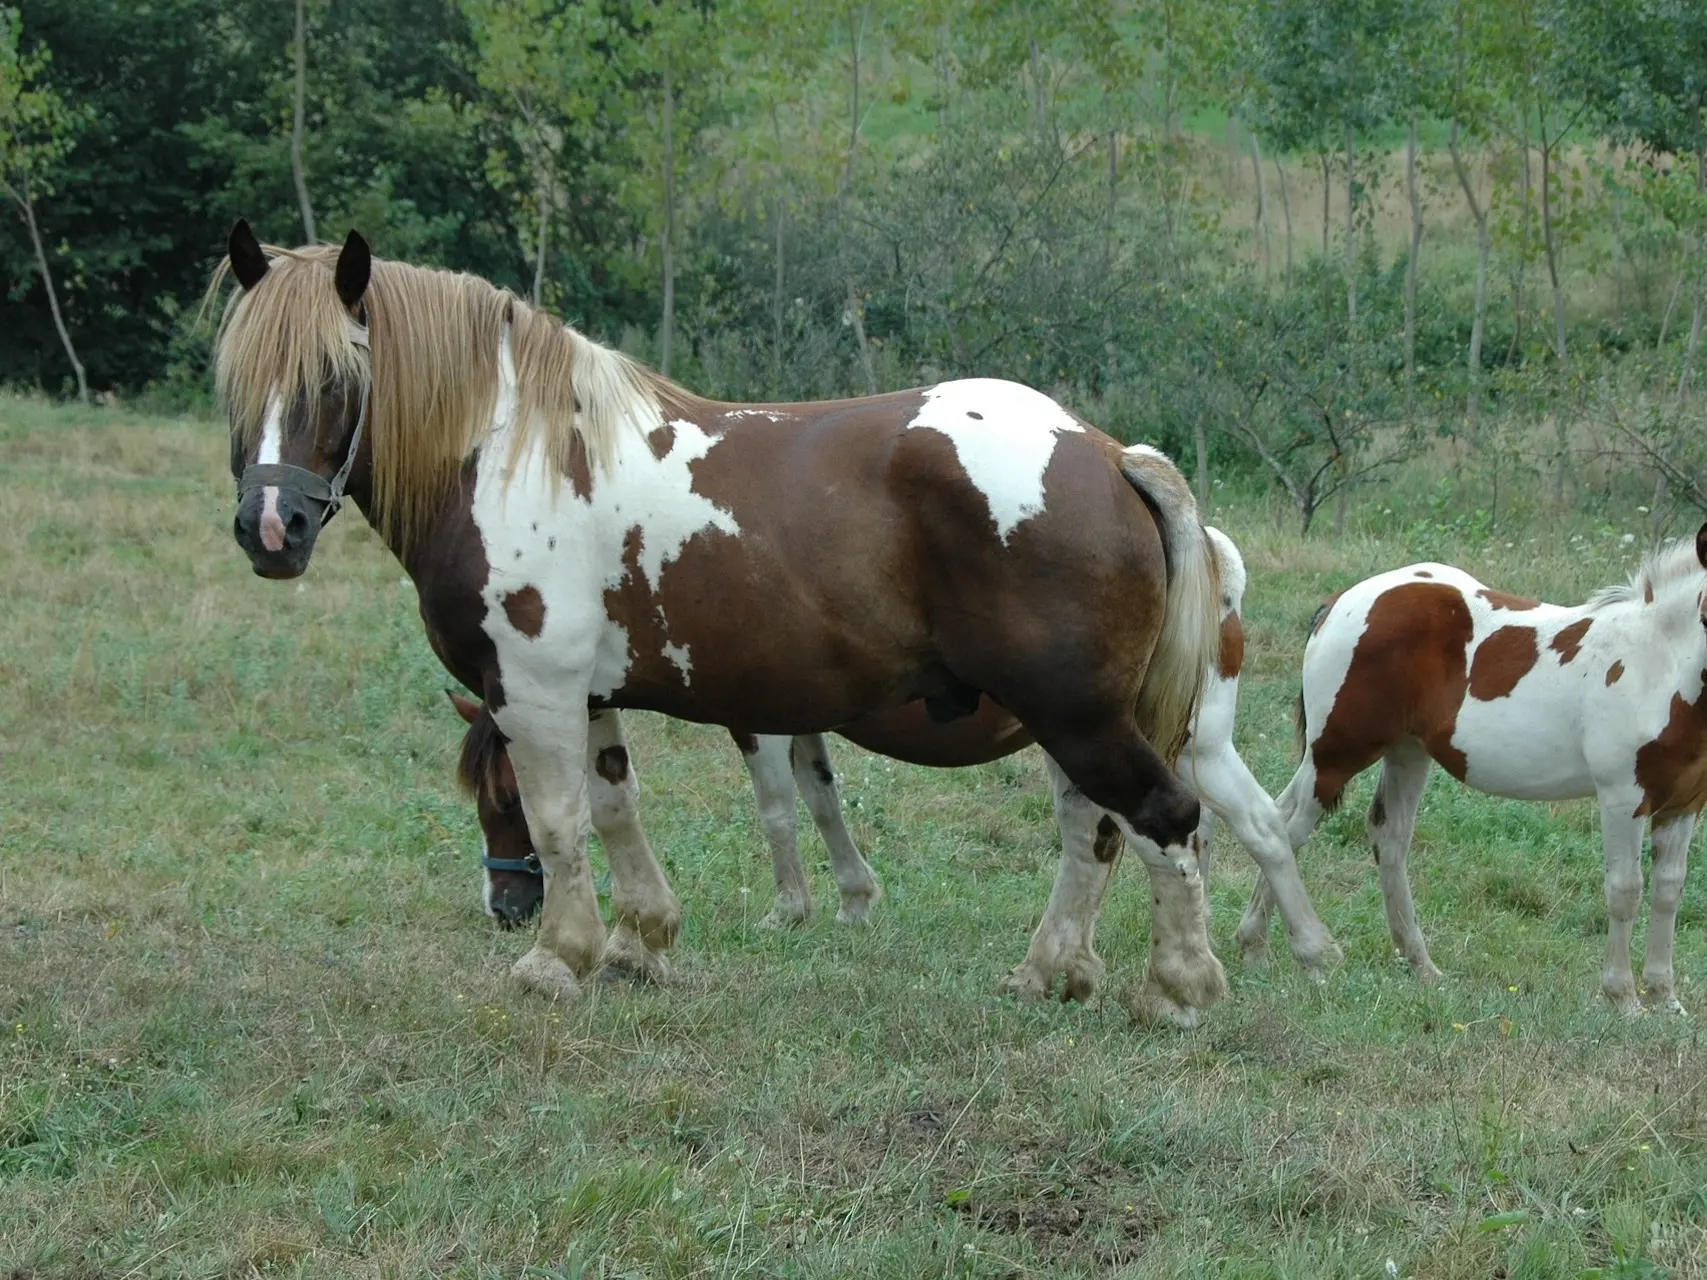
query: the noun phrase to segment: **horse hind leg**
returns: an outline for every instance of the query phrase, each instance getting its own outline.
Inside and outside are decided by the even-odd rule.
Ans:
[[[1129,719],[1106,720],[1099,730],[1037,736],[1066,776],[1089,801],[1106,809],[1145,865],[1150,878],[1152,895],[1151,951],[1148,971],[1130,1010],[1140,1022],[1171,1021],[1185,1027],[1195,1026],[1202,1012],[1226,996],[1226,977],[1208,939],[1205,889],[1192,843],[1201,818],[1201,803],[1171,771]]]
[[[1279,904],[1291,951],[1311,978],[1321,980],[1325,969],[1339,965],[1344,956],[1312,906],[1297,869],[1286,824],[1274,802],[1252,776],[1230,741],[1181,761],[1180,775],[1189,779],[1205,806],[1201,837],[1212,813],[1219,811],[1258,866],[1267,895],[1256,929],[1266,951],[1267,927],[1266,902],[1271,899]],[[1200,869],[1207,887],[1207,848],[1200,855]]]
[[[811,890],[798,850],[797,799],[793,771],[790,765],[791,745],[789,737],[773,735],[748,735],[732,734],[739,747],[752,784],[760,824],[771,853],[775,888],[773,906],[760,923],[764,927],[786,927],[806,923],[813,911]]]
[[[1419,741],[1407,738],[1391,747],[1385,756],[1366,824],[1378,866],[1385,909],[1394,947],[1424,984],[1433,984],[1443,976],[1430,957],[1417,920],[1407,872],[1407,856],[1414,833],[1416,817],[1433,762]]]
[[[602,957],[606,974],[651,981],[665,981],[670,971],[664,953],[674,946],[681,923],[681,906],[653,854],[638,815],[639,786],[618,712],[602,710],[590,718],[587,746],[587,772],[593,825],[599,833],[611,871],[611,905],[613,927]]]
[[[1685,815],[1656,825],[1652,831],[1651,908],[1642,981],[1647,1005],[1661,1012],[1682,1014],[1686,1011],[1676,995],[1672,960],[1676,918],[1686,880],[1689,848],[1696,820],[1695,815]]]
[[[1273,808],[1296,870],[1296,850],[1307,841],[1326,810],[1316,797],[1316,770],[1307,750],[1291,781],[1275,802]],[[1270,925],[1278,897],[1264,869],[1264,860],[1255,855],[1256,845],[1247,844],[1258,864],[1259,872],[1236,935],[1242,961],[1252,968],[1263,968],[1268,961]],[[1338,947],[1328,935],[1326,945],[1320,952],[1319,963],[1324,964],[1338,961]],[[1305,957],[1299,956],[1307,971],[1313,967]]]
[[[1025,959],[1002,980],[1001,991],[1022,1000],[1042,1000],[1051,993],[1058,978],[1062,980],[1062,1000],[1087,1000],[1095,992],[1105,970],[1093,947],[1093,935],[1102,900],[1122,845],[1122,837],[1113,819],[1075,787],[1051,756],[1045,756],[1063,850],[1048,904],[1032,938]]]
[[[836,776],[831,764],[827,742],[823,734],[796,735],[791,748],[795,781],[829,854],[840,897],[838,924],[868,924],[871,909],[883,898],[882,886],[855,844],[845,822]]]

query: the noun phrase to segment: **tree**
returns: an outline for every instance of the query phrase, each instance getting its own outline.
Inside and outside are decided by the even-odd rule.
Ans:
[[[315,221],[303,167],[302,152],[306,88],[306,0],[296,0],[295,11],[293,114],[291,145],[292,173],[305,232],[305,243],[312,244],[316,241]]]
[[[87,404],[90,398],[86,374],[66,324],[37,217],[37,199],[53,193],[48,167],[72,148],[83,115],[67,106],[52,89],[39,82],[52,57],[44,45],[27,54],[20,51],[21,20],[17,8],[0,7],[0,191],[12,202],[26,226],[59,338],[74,372],[80,400]]]

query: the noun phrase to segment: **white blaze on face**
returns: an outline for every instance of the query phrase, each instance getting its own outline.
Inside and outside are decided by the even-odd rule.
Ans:
[[[275,392],[269,399],[256,460],[256,464],[277,464],[280,460],[282,445],[282,402]],[[276,552],[283,550],[285,540],[285,526],[278,512],[279,487],[270,485],[263,488],[263,507],[259,526],[262,545],[267,551]]]
[[[491,870],[484,865],[489,855],[489,848],[484,833],[481,834],[481,844],[482,904],[487,915],[496,920],[499,915],[493,903],[493,883]]]
[[[1025,385],[994,379],[967,379],[940,384],[925,391],[925,403],[907,427],[932,429],[948,436],[969,479],[985,497],[1001,540],[1006,543],[1014,529],[1023,521],[1044,511],[1044,476],[1061,432],[1083,432],[1083,427],[1052,399]]]

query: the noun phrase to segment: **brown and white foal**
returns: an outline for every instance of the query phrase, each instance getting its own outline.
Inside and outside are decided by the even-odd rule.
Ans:
[[[1379,760],[1383,768],[1368,817],[1393,944],[1426,982],[1439,978],[1418,925],[1404,865],[1431,760],[1477,791],[1520,799],[1547,800],[1595,796],[1600,803],[1609,929],[1603,993],[1622,1014],[1642,1009],[1630,960],[1632,928],[1642,895],[1641,849],[1644,825],[1652,826],[1652,903],[1642,983],[1650,1006],[1682,1013],[1673,982],[1673,938],[1693,828],[1707,796],[1707,531],[1652,553],[1626,585],[1603,589],[1579,607],[1542,604],[1488,588],[1459,568],[1423,563],[1367,579],[1332,599],[1319,614],[1305,651],[1302,699],[1303,761],[1280,800],[1294,849],[1304,842],[1353,777]],[[1260,951],[1267,931],[1269,899],[1260,879],[1238,934],[1242,949]]]
[[[775,900],[766,924],[799,924],[812,914],[811,892],[798,850],[797,787],[826,846],[840,894],[839,922],[864,924],[883,891],[846,827],[825,735],[755,735],[733,733],[749,772],[775,872]],[[1190,737],[1178,760],[1178,774],[1205,804],[1197,841],[1200,871],[1208,883],[1213,818],[1225,820],[1261,868],[1285,867],[1290,854],[1285,822],[1235,749],[1233,735],[1244,640],[1240,609],[1247,575],[1236,545],[1221,531],[1206,527],[1222,584],[1219,655],[1205,679]],[[1043,998],[1057,973],[1064,975],[1062,998],[1082,998],[1092,992],[1103,969],[1092,945],[1095,919],[1123,838],[1109,816],[1074,793],[1058,770],[1050,769],[1064,852],[1062,878],[1027,958],[1003,983],[1008,992],[1024,998]],[[501,736],[478,702],[452,692],[451,699],[467,724],[458,778],[476,798],[483,843],[483,905],[500,923],[519,923],[537,907],[543,886],[532,846]],[[1013,717],[985,698],[974,715],[943,724],[931,719],[921,702],[866,717],[837,731],[877,754],[934,767],[963,767],[1002,758],[1031,744],[1031,738]],[[606,846],[643,842],[631,758],[588,760],[594,828]],[[1340,951],[1302,893],[1279,895],[1292,951],[1313,977],[1340,961]],[[1066,874],[1077,867],[1095,870],[1086,875]]]

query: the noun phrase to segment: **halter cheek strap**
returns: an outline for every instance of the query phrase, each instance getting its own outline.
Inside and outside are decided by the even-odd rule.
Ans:
[[[483,867],[490,870],[543,876],[543,870],[537,855],[531,853],[524,859],[512,859],[492,858],[483,851],[480,860]]]
[[[290,464],[274,463],[253,464],[245,468],[238,484],[239,502],[249,491],[269,486],[286,488],[323,505],[321,526],[328,522],[341,506],[348,478],[358,455],[368,414],[371,374],[362,379],[357,420],[345,458],[339,469],[329,480],[310,470]],[[346,318],[346,334],[352,345],[371,351],[367,327]]]

